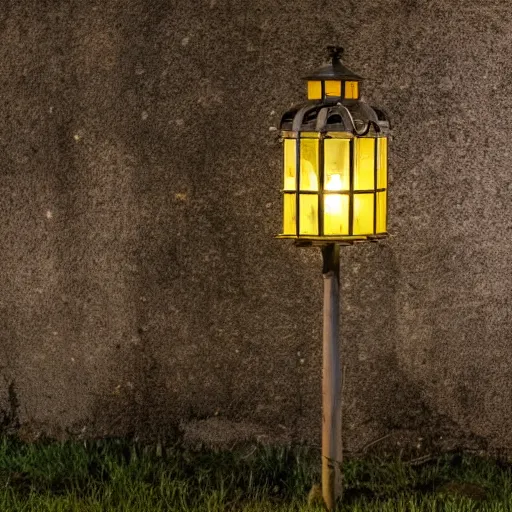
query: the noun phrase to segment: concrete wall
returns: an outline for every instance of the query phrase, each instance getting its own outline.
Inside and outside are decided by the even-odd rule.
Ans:
[[[512,93],[512,12],[508,1],[392,0],[287,1],[281,0],[112,0],[108,1],[2,0],[0,12],[0,237],[0,348],[3,424],[50,435],[136,435],[154,438],[184,432],[189,439],[231,440],[249,436],[271,440],[304,439],[315,444],[320,437],[321,311],[322,285],[320,252],[272,239],[280,230],[281,148],[272,131],[284,109],[304,99],[303,73],[323,63],[326,44],[343,43],[348,66],[367,77],[363,97],[388,109],[396,127],[390,151],[390,239],[381,243],[342,249],[342,312],[345,449],[354,452],[384,435],[391,448],[420,443],[483,449],[512,448],[512,319],[509,302],[512,292],[512,186],[508,123]]]

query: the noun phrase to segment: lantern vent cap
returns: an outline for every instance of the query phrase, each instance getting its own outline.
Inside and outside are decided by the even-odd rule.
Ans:
[[[328,46],[327,49],[332,62],[328,65],[313,71],[304,77],[305,80],[336,80],[359,81],[363,80],[364,78],[347,68],[340,60],[344,50],[339,46]]]

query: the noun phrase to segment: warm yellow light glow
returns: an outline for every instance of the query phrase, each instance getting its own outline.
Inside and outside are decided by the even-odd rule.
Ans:
[[[343,196],[339,194],[326,194],[324,198],[325,199],[324,210],[324,214],[332,216],[337,216],[341,215],[342,211],[343,211],[341,199]],[[349,196],[344,196],[347,197]]]
[[[349,210],[349,199],[348,195],[336,194],[326,194],[324,197],[324,235],[335,235],[348,234]]]
[[[336,191],[341,190],[343,189],[343,185],[341,177],[339,174],[331,174],[331,175],[327,177],[326,183],[325,186],[325,190],[332,191]]]
[[[359,94],[358,93],[358,82],[354,81],[346,81],[345,84],[345,98],[348,99],[358,99]]]
[[[300,140],[300,190],[307,191],[318,191],[319,175],[319,139],[309,139],[305,138]]]
[[[296,235],[296,194],[284,194],[283,217],[283,234]]]
[[[327,98],[327,96],[336,97],[341,97],[341,81],[337,81],[327,80],[329,81],[325,81],[325,94]]]
[[[387,198],[387,192],[378,192],[376,200],[377,211],[376,228],[377,233],[385,233],[387,230],[387,210],[386,206]]]
[[[334,191],[341,190],[348,190],[350,185],[350,139],[324,139],[324,186],[325,190],[330,190]]]
[[[374,196],[372,192],[367,194],[354,194],[353,199],[353,235],[372,234],[373,232],[373,225],[374,211],[373,204]]]
[[[374,234],[385,234],[387,230],[387,156],[388,146],[386,137],[359,137],[343,132],[325,132],[297,132],[298,139],[293,137],[293,132],[284,132],[283,190],[283,236],[292,238],[301,237],[322,238],[340,240],[347,239],[353,236],[361,238]],[[297,190],[298,172],[301,173]],[[297,219],[300,227],[297,233]],[[320,210],[323,216],[320,223]]]
[[[301,194],[299,199],[300,215],[299,221],[300,223],[300,234],[318,235],[318,196],[315,194]]]
[[[308,81],[308,99],[311,100],[322,99],[322,91],[321,82],[319,81]]]
[[[284,190],[288,190],[291,191],[296,189],[296,139],[284,139]]]
[[[387,188],[387,138],[382,137],[377,139],[378,143],[378,163],[377,184],[377,188]]]
[[[365,137],[355,138],[355,161],[354,184],[354,190],[369,190],[374,189],[375,144],[375,138]]]

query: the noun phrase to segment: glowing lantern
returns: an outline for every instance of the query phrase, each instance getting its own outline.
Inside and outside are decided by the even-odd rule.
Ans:
[[[387,236],[387,145],[390,128],[389,120],[382,109],[370,106],[359,99],[359,84],[362,78],[345,67],[340,61],[342,49],[338,47],[328,47],[332,63],[308,75],[308,102],[293,108],[282,116],[280,128],[284,145],[283,232],[279,237],[294,239],[297,245],[319,245],[322,249],[324,287],[322,397],[322,497],[327,511],[333,511],[342,494],[341,473],[342,452],[341,433],[341,371],[339,345],[339,246],[360,242],[376,240]]]
[[[359,99],[359,84],[362,78],[345,67],[339,60],[343,50],[338,47],[328,47],[332,63],[306,76],[309,102],[293,108],[282,116],[280,131],[284,146],[283,231],[279,238],[296,239],[299,244],[323,245],[327,243],[349,243],[379,239],[387,236],[387,145],[390,126],[387,116],[382,109],[370,106]]]

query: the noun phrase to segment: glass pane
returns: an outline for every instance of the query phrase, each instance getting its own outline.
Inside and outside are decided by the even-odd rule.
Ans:
[[[325,81],[325,95],[327,96],[331,96],[340,97],[341,95],[341,81],[334,81],[328,80],[330,81]]]
[[[355,162],[354,185],[354,190],[367,190],[374,189],[374,169],[375,155],[374,151],[375,145],[375,138],[364,137],[364,138],[355,138]]]
[[[284,194],[283,222],[283,234],[296,235],[296,194]]]
[[[324,139],[324,189],[332,191],[349,190],[350,186],[350,139]]]
[[[313,99],[321,99],[322,97],[321,86],[321,82],[319,81],[308,81],[308,99],[312,100]]]
[[[373,225],[374,211],[373,204],[374,196],[372,192],[367,194],[354,194],[353,199],[354,203],[353,208],[353,235],[366,234],[373,234]]]
[[[378,165],[377,182],[377,188],[386,188],[387,186],[387,138],[383,137],[378,139]]]
[[[354,81],[349,81],[345,82],[345,98],[348,99],[357,99],[358,97],[358,82]]]
[[[300,139],[300,189],[310,191],[318,191],[319,161],[319,139]]]
[[[315,194],[302,194],[300,197],[300,234],[305,234],[318,235],[318,196]]]
[[[348,235],[349,231],[349,195],[333,194],[326,194],[324,197],[324,235]]]
[[[327,135],[331,138],[354,139],[352,132],[331,132],[333,131],[327,133]]]
[[[377,192],[377,218],[376,229],[377,233],[385,233],[387,230],[387,210],[386,206],[387,200],[387,192]]]
[[[284,139],[284,190],[296,190],[296,139]]]

